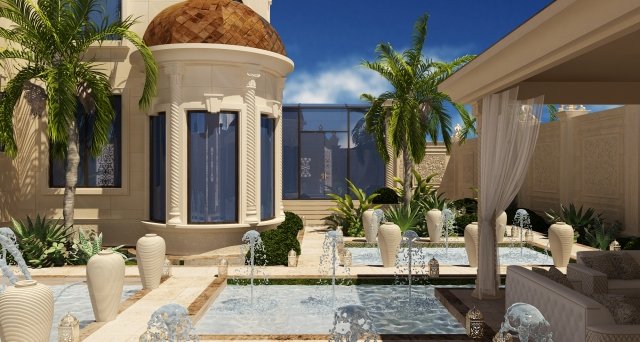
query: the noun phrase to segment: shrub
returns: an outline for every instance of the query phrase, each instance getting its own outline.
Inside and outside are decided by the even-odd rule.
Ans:
[[[572,226],[574,230],[578,233],[578,243],[587,244],[588,242],[585,236],[585,230],[589,225],[593,224],[594,220],[599,218],[600,215],[595,215],[595,209],[591,208],[587,208],[587,210],[583,212],[583,205],[578,210],[572,202],[568,208],[561,204],[560,205],[561,210],[558,212],[551,210],[545,213],[550,223],[560,222],[564,222]]]
[[[613,224],[606,224],[603,219],[596,218],[593,223],[588,225],[584,230],[585,234],[584,236],[586,241],[590,246],[603,250],[608,250],[610,243],[616,239],[619,233],[622,229],[622,225],[620,222],[616,222]]]
[[[618,240],[624,250],[640,250],[640,237],[620,237]]]
[[[61,223],[59,219],[55,221],[42,218],[38,214],[34,222],[28,216],[26,224],[19,220],[12,219],[13,226],[12,229],[17,238],[19,247],[25,260],[30,267],[40,267],[61,266],[65,264],[69,255],[68,250],[72,243],[71,236],[73,233],[72,229],[67,228]]]
[[[102,233],[97,233],[93,231],[86,233],[81,228],[78,232],[78,240],[73,243],[70,261],[75,264],[85,265],[91,257],[99,252],[103,249],[102,242]],[[108,248],[110,250],[119,255],[126,260],[127,258],[124,254],[119,251],[124,245],[120,245],[120,246]]]
[[[297,232],[303,228],[303,222],[301,218],[297,214],[290,212],[285,212],[285,219],[276,229],[284,230],[288,231],[291,235],[297,236]]]
[[[299,242],[296,237],[289,233],[290,231],[279,229],[274,229],[272,230],[265,231],[260,234],[264,248],[265,255],[256,255],[256,258],[262,260],[266,260],[266,265],[270,266],[277,265],[288,265],[288,252],[293,249],[299,255],[301,251]]]
[[[478,220],[477,214],[475,212],[471,213],[467,213],[460,215],[456,215],[455,218],[455,226],[454,230],[458,236],[463,236],[465,227],[472,222],[477,222]]]
[[[416,225],[419,223],[420,219],[418,215],[422,212],[419,209],[411,205],[399,204],[391,207],[385,212],[385,216],[386,220],[398,225],[403,233],[408,230],[415,230]]]
[[[356,187],[352,182],[347,179],[350,192],[356,197],[352,198],[350,194],[345,194],[344,197],[334,194],[328,194],[328,196],[332,198],[336,205],[337,206],[329,209],[335,212],[334,216],[332,216],[325,218],[330,226],[337,227],[332,225],[338,222],[343,222],[343,232],[345,236],[364,236],[364,230],[362,224],[362,214],[369,209],[375,209],[379,207],[379,205],[374,205],[371,201],[379,195],[377,194],[372,194],[368,197],[362,189]],[[354,199],[359,200],[359,205],[355,207]]]
[[[400,202],[400,198],[395,190],[387,187],[378,188],[374,193],[379,195],[372,199],[372,204],[397,204]]]

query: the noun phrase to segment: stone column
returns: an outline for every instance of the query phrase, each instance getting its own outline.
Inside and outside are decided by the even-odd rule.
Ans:
[[[165,65],[164,71],[169,76],[170,84],[170,101],[169,120],[167,120],[167,146],[168,156],[167,160],[169,169],[167,173],[167,195],[168,203],[167,224],[172,225],[181,224],[183,221],[181,215],[181,191],[182,187],[181,182],[181,155],[182,148],[181,144],[182,136],[182,123],[184,116],[181,108],[182,98],[182,81],[183,75],[182,66],[176,63]]]
[[[247,73],[246,91],[244,97],[244,102],[246,107],[246,111],[244,119],[246,123],[246,155],[243,157],[246,162],[246,190],[245,194],[246,204],[246,211],[245,222],[251,224],[255,224],[259,222],[260,218],[260,212],[259,208],[260,198],[260,138],[258,140],[260,123],[260,114],[257,109],[256,102],[256,80],[261,76],[259,72],[251,71]]]
[[[559,109],[557,115],[560,121],[560,147],[559,184],[559,197],[560,201],[564,206],[575,201],[574,168],[575,160],[574,142],[575,140],[575,118],[588,113],[584,106],[568,105],[562,105]]]

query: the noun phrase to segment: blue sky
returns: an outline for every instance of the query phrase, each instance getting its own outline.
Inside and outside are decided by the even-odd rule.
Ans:
[[[370,0],[327,0],[323,1],[303,0],[273,0],[271,11],[271,22],[283,39],[288,54],[295,64],[295,70],[289,75],[285,89],[284,103],[358,103],[360,93],[365,92],[379,94],[389,86],[375,74],[359,66],[360,61],[375,59],[375,46],[381,42],[389,42],[397,50],[402,50],[410,46],[414,23],[421,14],[429,13],[428,31],[424,54],[430,58],[447,61],[465,54],[479,54],[549,4],[550,0]]]
[[[381,42],[388,42],[399,52],[410,46],[414,24],[420,15],[429,13],[427,40],[422,54],[429,58],[447,61],[466,54],[480,54],[547,6],[553,0],[336,0],[273,0],[271,11],[271,22],[283,39],[288,55],[295,62],[295,70],[288,76],[284,93],[284,104],[305,103],[360,103],[359,97],[363,92],[377,95],[389,88],[388,83],[373,72],[362,68],[359,64],[364,60],[376,60],[375,47]],[[601,106],[591,105],[586,108],[594,112],[616,106],[605,105]],[[454,126],[462,121],[450,106]],[[542,121],[547,121],[549,116],[545,113]]]

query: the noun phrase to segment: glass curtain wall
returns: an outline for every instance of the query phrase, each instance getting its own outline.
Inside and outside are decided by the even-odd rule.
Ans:
[[[157,116],[150,117],[150,209],[150,220],[157,222],[166,222],[166,118],[165,113],[161,113]]]
[[[261,146],[261,220],[267,220],[275,217],[275,202],[274,198],[275,190],[275,143],[274,138],[275,120],[266,116],[261,116],[261,128],[260,132]]]
[[[307,106],[288,106],[283,109],[283,186],[285,199],[325,199],[329,193],[341,195],[348,193],[346,178],[369,194],[384,185],[384,165],[375,148],[375,140],[364,131],[364,115],[367,107],[333,106],[329,107]]]
[[[188,161],[189,223],[234,223],[238,221],[237,206],[238,191],[237,178],[237,153],[238,143],[237,114],[232,112],[211,113],[194,111],[188,113],[189,131],[188,135],[189,143]]]

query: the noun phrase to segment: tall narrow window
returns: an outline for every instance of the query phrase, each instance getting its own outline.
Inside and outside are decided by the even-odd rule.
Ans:
[[[93,120],[92,116],[85,113],[82,106],[78,105],[77,121],[79,136],[79,150],[80,160],[78,168],[78,173],[77,188],[93,188],[97,187],[106,188],[117,188],[121,187],[121,96],[115,94],[112,98],[112,102],[115,112],[115,116],[108,134],[109,139],[108,143],[104,146],[101,154],[97,157],[93,157],[90,152],[92,134]],[[64,159],[58,159],[50,158],[50,187],[65,187],[65,169],[66,163]]]
[[[166,222],[166,118],[165,113],[161,113],[157,116],[150,117],[150,221],[162,222]]]
[[[299,135],[298,107],[283,110],[282,122],[283,128],[283,155],[282,159],[283,177],[283,199],[298,199],[298,186],[299,174],[298,170],[299,152],[299,145],[298,141]]]
[[[261,219],[264,220],[275,217],[275,202],[274,197],[275,193],[274,158],[275,147],[274,142],[274,136],[275,120],[266,116],[261,116],[261,129],[260,133],[261,145]]]
[[[237,114],[228,112],[215,113],[199,112],[188,112],[189,134],[189,147],[188,168],[189,184],[188,188],[189,196],[189,223],[228,223],[237,222],[237,190]]]

